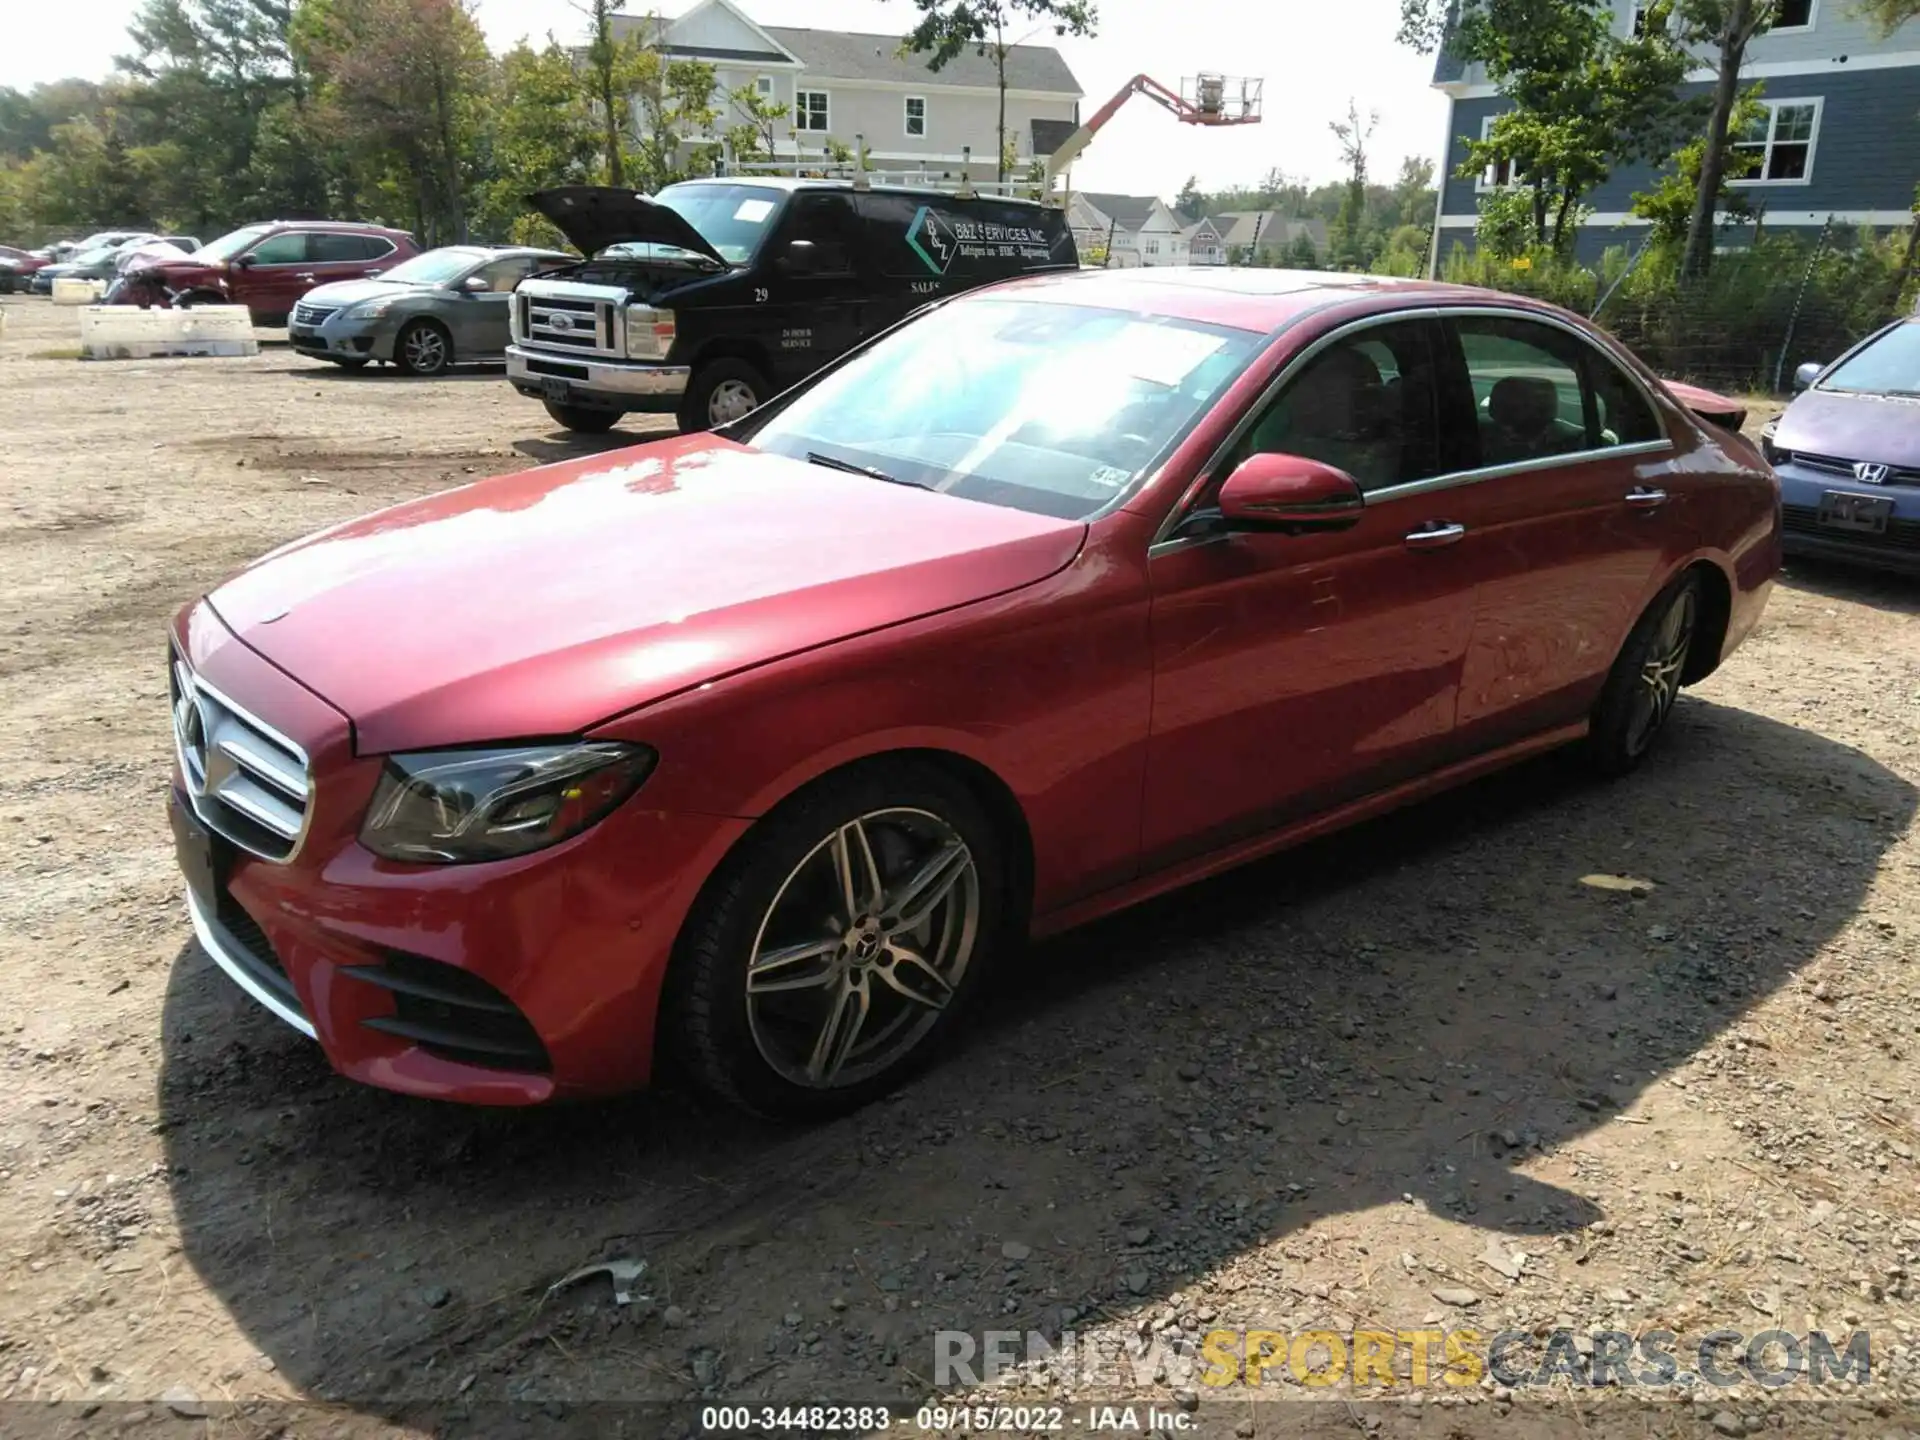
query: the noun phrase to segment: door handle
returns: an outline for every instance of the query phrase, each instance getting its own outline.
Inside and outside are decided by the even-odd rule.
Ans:
[[[295,278],[302,281],[313,281],[317,278],[315,274],[311,272],[296,273]]]
[[[1405,535],[1404,541],[1407,548],[1413,550],[1424,550],[1437,549],[1458,543],[1466,535],[1466,527],[1460,523],[1437,522]]]
[[[1636,487],[1625,495],[1625,503],[1631,508],[1643,511],[1655,510],[1667,502],[1668,496],[1664,490],[1644,487]]]

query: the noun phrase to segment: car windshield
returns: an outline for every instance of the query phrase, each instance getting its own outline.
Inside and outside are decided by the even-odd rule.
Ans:
[[[1064,518],[1083,519],[1124,497],[1138,478],[1199,419],[1256,352],[1262,336],[1249,331],[1091,307],[1016,300],[972,300],[934,310],[825,376],[748,432],[748,443],[772,453],[848,468],[958,496]]]
[[[251,226],[234,231],[204,246],[188,258],[204,263],[222,263],[231,259],[268,233],[268,226]]]
[[[766,233],[783,197],[783,192],[762,186],[702,184],[671,185],[652,197],[654,202],[679,214],[731,265],[747,264]],[[687,253],[674,246],[657,247]]]
[[[486,258],[489,252],[460,248],[442,248],[419,254],[387,271],[382,278],[393,281],[435,285],[444,285],[458,278]]]
[[[86,266],[99,264],[113,258],[119,247],[113,244],[92,249],[75,255],[68,263],[77,266]]]
[[[1920,395],[1920,321],[1909,321],[1895,326],[1838,366],[1820,382],[1820,389],[1876,394]]]

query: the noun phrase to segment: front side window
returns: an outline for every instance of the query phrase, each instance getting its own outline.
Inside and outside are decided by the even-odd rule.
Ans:
[[[1261,413],[1234,448],[1223,475],[1254,453],[1292,454],[1319,461],[1349,474],[1367,492],[1438,475],[1443,467],[1439,425],[1438,378],[1429,322],[1411,321],[1368,327],[1316,354]]]
[[[514,256],[495,261],[478,270],[477,277],[485,281],[486,291],[496,293],[510,293],[520,281],[530,274],[534,263],[534,256]]]
[[[272,265],[304,263],[308,258],[308,235],[302,232],[285,232],[269,237],[253,247],[248,254],[256,265]]]
[[[862,468],[886,479],[1041,514],[1079,520],[1126,498],[1138,481],[1210,408],[1263,344],[1257,332],[1084,306],[1012,300],[972,299],[934,309],[831,370],[739,435],[748,445],[791,458]]]
[[[1763,101],[1763,109],[1749,128],[1742,132],[1732,149],[1749,160],[1744,178],[1728,182],[1732,184],[1803,183],[1811,177],[1813,150],[1819,124],[1820,100]]]
[[[854,215],[851,199],[841,194],[803,195],[796,201],[789,248],[796,258],[802,253],[807,257],[797,272],[804,276],[820,277],[845,275],[853,269]]]
[[[794,124],[796,130],[804,132],[825,132],[829,130],[829,98],[827,92],[801,90],[796,92]]]
[[[1920,321],[1907,321],[1894,326],[1835,367],[1819,384],[1818,389],[1920,398]]]
[[[923,137],[927,134],[926,115],[926,100],[921,97],[910,97],[905,97],[905,134],[910,137]]]

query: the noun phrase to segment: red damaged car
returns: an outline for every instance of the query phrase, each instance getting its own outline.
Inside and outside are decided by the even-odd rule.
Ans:
[[[408,232],[359,222],[311,221],[277,221],[245,226],[177,259],[142,265],[130,274],[115,303],[148,306],[211,304],[242,304],[248,306],[253,323],[264,326],[284,325],[298,300],[310,290],[325,284],[375,277],[419,252],[418,244]]]
[[[173,627],[174,825],[198,939],[238,986],[319,1044],[342,1074],[416,1095],[512,1105],[636,1088],[668,1062],[715,1094],[765,1113],[814,1113],[875,1096],[938,1046],[987,975],[1029,935],[1053,932],[1556,746],[1578,746],[1602,773],[1629,771],[1659,736],[1680,687],[1708,675],[1756,624],[1780,560],[1777,482],[1749,444],[1695,415],[1620,347],[1567,314],[1515,297],[1422,283],[1258,271],[1129,271],[1026,279],[939,303],[731,425],[499,478],[395,507],[280,549],[186,608]]]

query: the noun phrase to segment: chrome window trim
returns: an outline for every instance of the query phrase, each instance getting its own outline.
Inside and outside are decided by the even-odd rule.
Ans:
[[[1249,407],[1170,510],[1149,543],[1148,557],[1168,552],[1171,545],[1194,537],[1178,537],[1173,533],[1196,513],[1191,504],[1279,391],[1323,350],[1357,332],[1403,321],[1484,318],[1512,319],[1542,324],[1573,336],[1612,368],[1626,375],[1657,418],[1663,413],[1659,401],[1634,368],[1621,363],[1587,332],[1555,316],[1497,304],[1439,305],[1380,312],[1358,318],[1317,338],[1287,363]],[[1440,474],[1363,493],[1365,500],[1395,498],[1603,458],[1673,449],[1670,431],[1661,440],[1606,447],[1545,458]]]
[[[311,757],[303,747],[207,681],[191,665],[177,644],[170,645],[175,664],[183,671],[196,689],[300,760],[306,793],[302,797],[300,826],[283,857],[269,854],[227,832],[202,810],[199,796],[190,782],[185,788],[186,798],[201,822],[247,853],[269,863],[283,865],[292,863],[300,854],[311,827],[314,806]],[[169,719],[175,757],[184,778],[191,780],[193,772],[181,746],[179,728]]]

